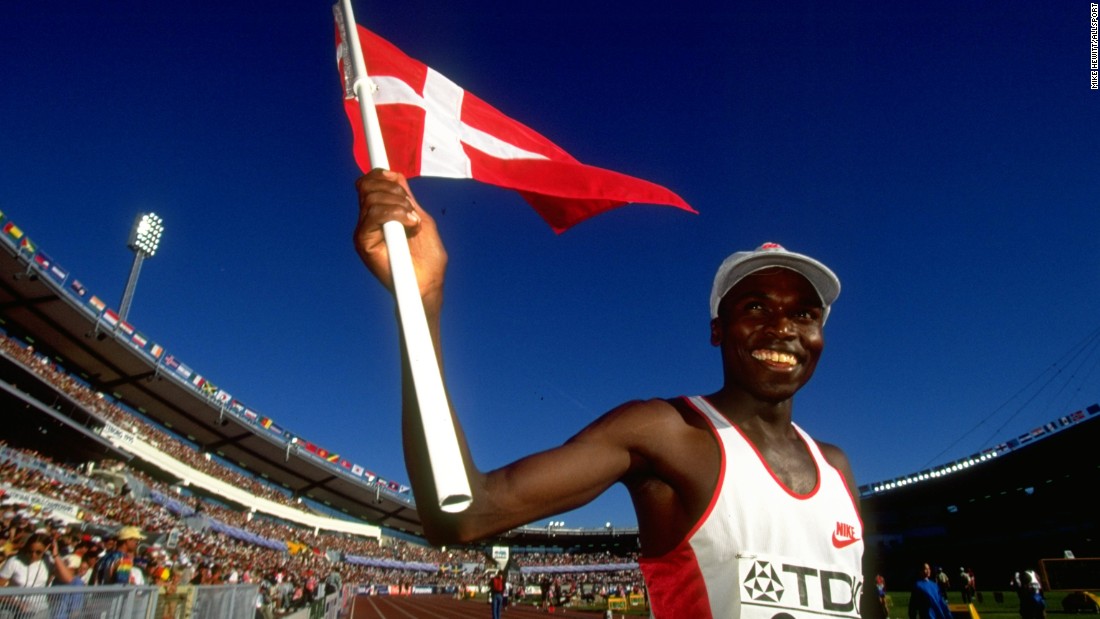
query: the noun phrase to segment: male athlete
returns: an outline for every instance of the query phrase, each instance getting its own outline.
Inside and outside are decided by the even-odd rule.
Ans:
[[[475,467],[460,427],[455,423],[472,491],[472,504],[462,513],[445,513],[439,510],[407,359],[403,353],[404,398],[403,431],[406,463],[427,537],[434,545],[470,542],[579,507],[617,483],[626,485],[636,509],[642,555],[640,565],[647,584],[654,618],[820,619],[824,616],[858,618],[862,580],[862,529],[851,468],[845,455],[837,446],[816,442],[792,422],[793,396],[812,376],[824,345],[822,329],[841,286],[833,272],[816,260],[767,243],[756,250],[730,255],[717,271],[711,296],[711,344],[720,349],[725,384],[716,392],[699,397],[629,401],[604,414],[559,447],[538,453],[485,473]],[[441,360],[440,321],[447,256],[433,219],[419,206],[401,174],[376,169],[357,181],[360,211],[354,241],[364,264],[386,286],[393,285],[381,224],[396,220],[405,227],[431,335]]]

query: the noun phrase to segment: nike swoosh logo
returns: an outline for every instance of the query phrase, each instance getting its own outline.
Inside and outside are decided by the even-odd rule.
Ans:
[[[850,538],[842,539],[837,536],[835,531],[832,536],[832,543],[835,548],[840,549],[844,548],[853,544],[861,540],[857,538]]]

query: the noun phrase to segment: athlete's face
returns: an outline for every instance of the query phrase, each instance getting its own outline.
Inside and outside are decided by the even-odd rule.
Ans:
[[[721,347],[726,385],[735,386],[763,401],[777,403],[791,398],[811,377],[824,346],[822,329],[823,305],[819,295],[807,279],[794,271],[783,268],[769,268],[751,274],[740,281],[723,298],[719,306],[718,317],[711,322],[711,344]]]

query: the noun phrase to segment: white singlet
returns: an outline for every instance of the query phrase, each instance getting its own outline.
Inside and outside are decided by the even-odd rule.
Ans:
[[[649,592],[652,617],[662,619],[858,619],[862,582],[863,526],[855,503],[840,471],[827,463],[814,440],[794,423],[817,468],[817,485],[805,495],[793,493],[776,477],[761,455],[743,434],[702,397],[690,397],[685,400],[706,418],[716,435],[722,455],[716,491],[706,512],[677,548],[660,557],[645,557],[639,561]]]

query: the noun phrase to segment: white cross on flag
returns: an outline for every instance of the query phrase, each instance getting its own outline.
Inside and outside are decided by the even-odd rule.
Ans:
[[[375,86],[373,97],[391,169],[409,177],[422,176],[465,178],[517,190],[557,233],[597,214],[631,202],[672,206],[696,213],[682,198],[660,185],[613,171],[582,164],[552,142],[530,128],[510,118],[419,61],[410,58],[392,44],[364,28],[356,25],[369,77]],[[345,109],[354,133],[354,154],[360,169],[366,172],[371,167],[358,103],[349,77],[352,69],[345,64],[341,27],[337,27],[338,64],[345,83]]]

